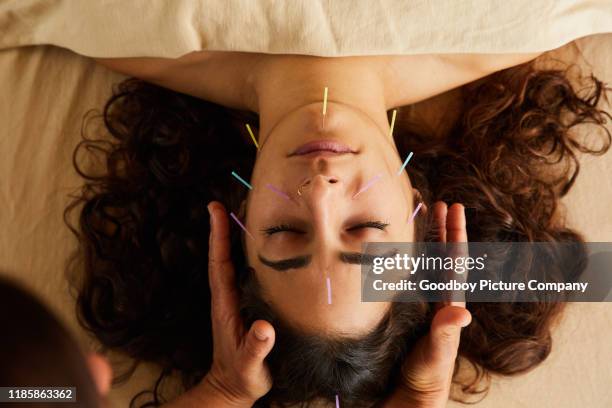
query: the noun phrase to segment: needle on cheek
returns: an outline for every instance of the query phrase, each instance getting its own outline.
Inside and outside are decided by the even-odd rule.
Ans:
[[[368,189],[382,177],[382,174],[378,174],[365,184],[358,192],[354,194],[353,199],[357,197],[358,195],[362,193]]]
[[[400,175],[403,171],[408,163],[412,157],[413,156],[413,152],[410,152],[409,154],[402,165],[397,174],[398,175]]]
[[[326,278],[327,290],[328,304],[332,304],[332,297],[331,286],[331,282],[329,277]]]
[[[253,188],[248,182],[241,177],[234,171],[231,172],[232,176],[234,177],[249,189],[252,190]]]
[[[287,194],[268,183],[267,182],[266,187],[274,192],[280,196],[284,199],[288,201],[291,201],[291,199]]]

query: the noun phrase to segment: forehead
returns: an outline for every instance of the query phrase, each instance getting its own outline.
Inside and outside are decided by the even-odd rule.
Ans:
[[[322,334],[338,334],[345,335],[366,334],[379,323],[390,306],[389,302],[361,302],[361,288],[359,266],[350,266],[346,265],[345,270],[351,273],[352,277],[343,276],[337,271],[329,275],[314,266],[299,277],[289,277],[284,281],[265,279],[266,271],[256,269],[256,275],[262,289],[261,296],[285,323],[307,333]]]

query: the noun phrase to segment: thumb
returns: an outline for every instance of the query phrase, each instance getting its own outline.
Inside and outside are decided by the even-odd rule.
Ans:
[[[450,365],[454,364],[460,340],[461,328],[467,326],[471,321],[471,315],[469,311],[463,307],[455,306],[447,306],[439,309],[432,321],[430,335],[430,348],[429,352],[433,362],[437,364]]]
[[[274,344],[275,338],[275,332],[273,326],[268,322],[264,320],[256,320],[251,326],[244,343],[241,355],[242,359],[242,366],[246,374],[258,374],[263,367],[264,360],[271,350]]]

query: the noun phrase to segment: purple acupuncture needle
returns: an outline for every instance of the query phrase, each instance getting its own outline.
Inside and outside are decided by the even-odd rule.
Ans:
[[[366,183],[352,198],[354,198],[368,189],[382,177],[382,174],[378,174]]]
[[[331,286],[331,282],[329,277],[326,278],[327,290],[328,304],[332,304],[332,297]]]
[[[410,218],[409,223],[412,222],[415,217],[421,208],[422,207],[422,203],[419,203],[416,208],[413,212]]]
[[[251,234],[246,228],[240,221],[232,211],[230,214],[230,215],[234,220],[245,232],[251,239],[255,239],[254,238]]]
[[[287,194],[268,183],[267,182],[266,187],[274,192],[283,198],[288,201],[291,201],[290,197]]]
[[[336,403],[336,408],[340,408],[339,399],[339,397],[336,393],[335,397]]]

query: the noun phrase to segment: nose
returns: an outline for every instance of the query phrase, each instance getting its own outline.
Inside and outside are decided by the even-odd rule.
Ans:
[[[306,179],[298,189],[298,200],[302,201],[314,218],[313,221],[321,226],[328,224],[329,213],[335,200],[338,205],[337,199],[341,199],[339,195],[342,183],[338,177],[320,174],[310,178]]]
[[[323,268],[329,261],[325,255],[325,248],[330,248],[335,239],[335,231],[337,231],[337,216],[342,207],[342,181],[338,177],[320,174],[305,180],[298,191],[299,196],[298,199],[306,208],[312,218],[313,236],[317,252],[321,253],[320,261]]]
[[[337,184],[340,180],[334,176],[318,175],[311,178],[307,178],[298,188],[298,195],[304,197],[308,194],[308,195],[324,193],[319,191],[329,188],[329,185]]]

